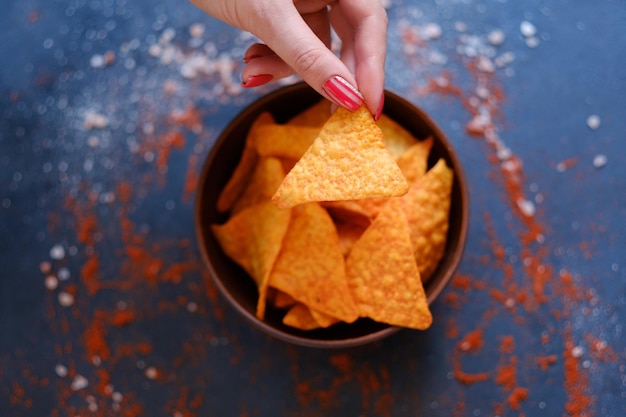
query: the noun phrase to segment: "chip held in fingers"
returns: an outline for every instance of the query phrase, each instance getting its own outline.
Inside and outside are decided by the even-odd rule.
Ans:
[[[404,195],[408,190],[408,183],[394,158],[385,145],[382,131],[376,124],[368,110],[363,106],[353,113],[341,108],[337,109],[323,126],[319,134],[305,153],[287,175],[272,198],[278,208],[288,208],[309,202],[349,200],[376,197],[388,197]]]

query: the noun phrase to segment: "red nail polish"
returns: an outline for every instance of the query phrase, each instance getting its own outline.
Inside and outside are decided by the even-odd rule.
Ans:
[[[381,116],[383,111],[384,103],[385,96],[383,91],[375,116],[374,114],[374,120],[377,121]]]
[[[241,83],[242,87],[246,88],[250,88],[259,86],[265,84],[273,80],[273,75],[269,74],[260,74],[262,75],[257,75],[249,76],[248,79]]]
[[[360,92],[343,78],[339,76],[334,76],[323,84],[323,91],[337,104],[351,111],[356,111],[361,105],[363,101],[363,97]]]
[[[252,54],[254,55],[244,56],[243,58],[243,62],[246,63],[247,63],[254,59],[261,57],[261,55],[256,55]]]

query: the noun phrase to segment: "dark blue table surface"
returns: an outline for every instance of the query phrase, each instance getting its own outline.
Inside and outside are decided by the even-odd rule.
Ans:
[[[204,159],[220,131],[242,108],[280,84],[246,92],[239,87],[242,53],[253,38],[209,18],[185,1],[72,0],[39,1],[2,2],[0,29],[0,416],[17,416],[613,416],[626,416],[626,67],[626,4],[623,0],[575,1],[553,0],[520,2],[501,0],[388,1],[389,24],[387,86],[427,111],[449,136],[464,163],[471,189],[471,224],[466,250],[456,277],[432,307],[435,324],[425,332],[405,330],[374,344],[346,350],[317,350],[288,345],[256,331],[222,300],[203,266],[196,246],[193,215],[194,185]]]

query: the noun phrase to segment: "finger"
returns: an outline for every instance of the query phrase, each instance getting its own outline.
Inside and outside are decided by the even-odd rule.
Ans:
[[[274,53],[272,54],[253,58],[247,61],[242,71],[242,86],[247,88],[256,87],[271,81],[276,80],[290,76],[294,74],[294,70],[290,66]]]
[[[266,45],[261,43],[255,43],[246,49],[243,58],[243,63],[247,63],[253,59],[257,58],[276,54]]]
[[[386,41],[388,20],[384,8],[379,0],[340,0],[331,10],[331,20],[338,34],[347,48],[353,48],[347,54],[354,54],[355,76],[358,85],[368,107],[373,114],[378,116],[382,110],[384,87],[384,66],[386,55]],[[341,24],[339,19],[344,19],[345,23]]]
[[[287,23],[280,25],[260,25],[255,34],[261,39],[280,57],[311,86],[327,98],[348,109],[354,111],[362,104],[363,97],[356,87],[356,79],[346,65],[334,54],[329,50],[327,46],[300,15],[295,7],[285,7],[282,3],[279,8],[274,2],[263,2],[265,8],[263,13],[278,21]],[[321,19],[326,11],[325,7],[316,18]],[[313,19],[314,14],[309,14],[308,18]]]

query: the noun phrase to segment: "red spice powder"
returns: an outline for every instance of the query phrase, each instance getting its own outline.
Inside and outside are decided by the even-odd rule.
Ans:
[[[484,343],[483,336],[483,330],[479,328],[475,330],[466,334],[464,338],[457,343],[457,350],[464,352],[474,352],[479,350],[483,347]]]
[[[546,371],[550,366],[556,364],[558,360],[558,359],[557,355],[549,355],[547,356],[540,356],[536,358],[537,363],[542,371]]]
[[[83,339],[88,361],[91,361],[94,357],[98,357],[103,360],[107,360],[110,357],[111,353],[110,349],[105,339],[105,332],[107,331],[106,322],[107,312],[102,310],[98,310],[93,313],[93,318],[83,333]]]
[[[525,401],[528,396],[528,389],[519,387],[515,387],[510,394],[507,399],[507,403],[512,410],[516,411],[520,410],[521,406],[521,402]]]
[[[580,359],[574,356],[573,351],[575,345],[573,341],[571,326],[568,325],[563,335],[564,341],[564,349],[563,353],[564,367],[564,387],[566,391],[567,399],[565,405],[565,409],[570,416],[575,417],[589,417],[595,415],[591,409],[593,403],[593,399],[589,394],[589,382],[588,375],[582,371],[580,364]]]
[[[489,372],[473,373],[467,373],[462,370],[460,359],[456,356],[453,361],[453,374],[456,380],[461,383],[467,385],[473,384],[479,382],[483,382],[489,380],[490,376]]]

